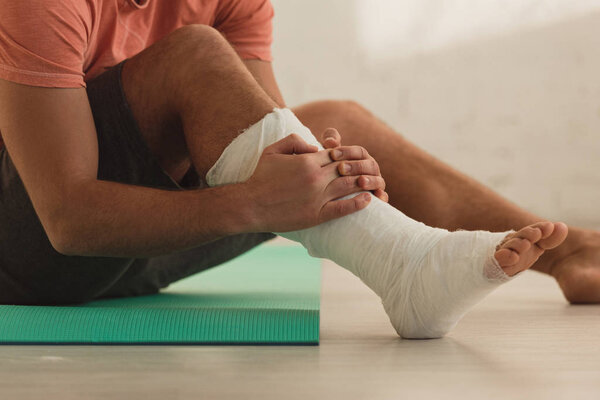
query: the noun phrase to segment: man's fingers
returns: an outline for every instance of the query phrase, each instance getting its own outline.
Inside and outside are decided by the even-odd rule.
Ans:
[[[371,199],[371,195],[367,193],[362,193],[352,198],[340,200],[331,201],[325,204],[322,208],[319,217],[320,223],[333,219],[345,216],[365,208],[369,203]]]
[[[323,147],[327,149],[328,149],[341,146],[341,136],[338,131],[334,128],[327,128],[322,135],[322,139]]]
[[[264,153],[271,154],[294,154],[313,153],[318,151],[317,147],[309,144],[305,141],[297,134],[290,134],[290,135],[271,145],[265,148]]]
[[[314,158],[317,163],[322,167],[326,167],[330,165],[330,167],[334,173],[332,175],[338,176],[337,172],[333,171],[336,167],[337,163],[332,162],[332,161],[329,154],[329,150],[323,150],[319,151],[314,154],[310,154],[308,157]]]
[[[327,187],[326,192],[327,199],[336,199],[361,191],[371,191],[384,190],[385,184],[383,178],[376,176],[361,176],[357,177],[353,176],[346,176],[342,177],[335,178]]]
[[[378,190],[373,191],[373,195],[375,196],[386,203],[389,202],[389,195],[385,191],[381,189],[376,189]]]
[[[357,184],[361,189],[366,190],[372,191],[379,190],[385,190],[386,184],[384,179],[380,176],[368,176],[362,175],[357,177]]]
[[[323,167],[333,164],[331,163],[337,161],[343,162],[347,161],[351,162],[360,161],[365,161],[364,166],[367,169],[361,169],[361,166],[355,167],[358,169],[353,169],[348,173],[353,175],[364,174],[370,174],[379,175],[380,173],[378,164],[369,154],[366,149],[360,146],[342,146],[334,149],[320,150],[316,156]],[[338,173],[345,174],[341,169]]]
[[[346,161],[340,162],[337,166],[337,170],[340,175],[380,175],[380,170],[378,165],[376,161],[372,158],[366,160],[352,161]]]
[[[348,160],[360,160],[370,158],[370,156],[366,149],[360,146],[340,146],[340,147],[329,151],[331,159],[335,161]]]

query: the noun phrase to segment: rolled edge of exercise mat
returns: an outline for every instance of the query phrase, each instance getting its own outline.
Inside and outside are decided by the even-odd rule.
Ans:
[[[319,310],[269,309],[199,309],[102,308],[4,306],[9,308],[2,310],[2,326],[0,330],[1,342],[5,344],[39,344],[43,343],[66,344],[267,344],[271,343],[284,344],[301,343],[318,344]]]

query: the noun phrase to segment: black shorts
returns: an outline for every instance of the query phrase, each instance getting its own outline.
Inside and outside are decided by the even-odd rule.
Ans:
[[[7,151],[4,147],[0,152],[0,304],[62,304],[79,303],[99,298],[153,294],[175,281],[222,263],[273,237],[270,233],[243,234],[224,238],[193,249],[158,257],[133,259],[129,258],[68,256],[59,253],[52,247]],[[191,169],[181,183],[177,184],[167,175],[150,152],[141,134],[129,107],[121,86],[121,63],[89,82],[87,92],[94,118],[98,137],[99,153],[98,179],[134,185],[177,190],[184,190],[201,186],[201,181]]]

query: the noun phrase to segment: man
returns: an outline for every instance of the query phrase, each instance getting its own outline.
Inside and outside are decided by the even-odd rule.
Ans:
[[[253,183],[196,189],[235,135],[270,112],[274,105],[285,106],[270,65],[272,7],[267,0],[198,2],[143,0],[33,1],[26,4],[0,0],[0,128],[5,144],[1,154],[0,303],[45,304],[80,302],[100,297],[150,294],[176,280],[222,262],[273,236],[262,232],[298,230],[353,213],[368,206],[358,198],[338,199],[365,189],[387,201],[388,195],[378,167],[386,178],[390,204],[427,224],[447,228],[502,230],[519,228],[539,220],[412,146],[360,106],[350,102],[315,102],[293,109],[300,120],[314,132],[324,132],[323,146],[342,150],[339,158],[323,160],[318,182],[308,191],[304,185],[308,172],[281,159],[258,171]],[[600,233],[573,229],[566,243],[545,254],[534,267],[556,278],[570,302],[600,302]],[[216,31],[205,25],[213,26],[229,41],[236,54]],[[325,170],[332,163],[342,177]]]

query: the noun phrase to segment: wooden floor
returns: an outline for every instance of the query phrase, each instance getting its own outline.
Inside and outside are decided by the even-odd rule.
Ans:
[[[211,399],[448,399],[567,399],[600,398],[600,306],[568,306],[553,281],[530,271],[501,288],[469,314],[449,336],[441,340],[413,341],[401,340],[395,336],[377,299],[350,274],[327,262],[323,269],[321,346],[177,347],[148,346],[144,347],[113,346],[103,347],[0,346],[0,399]]]

